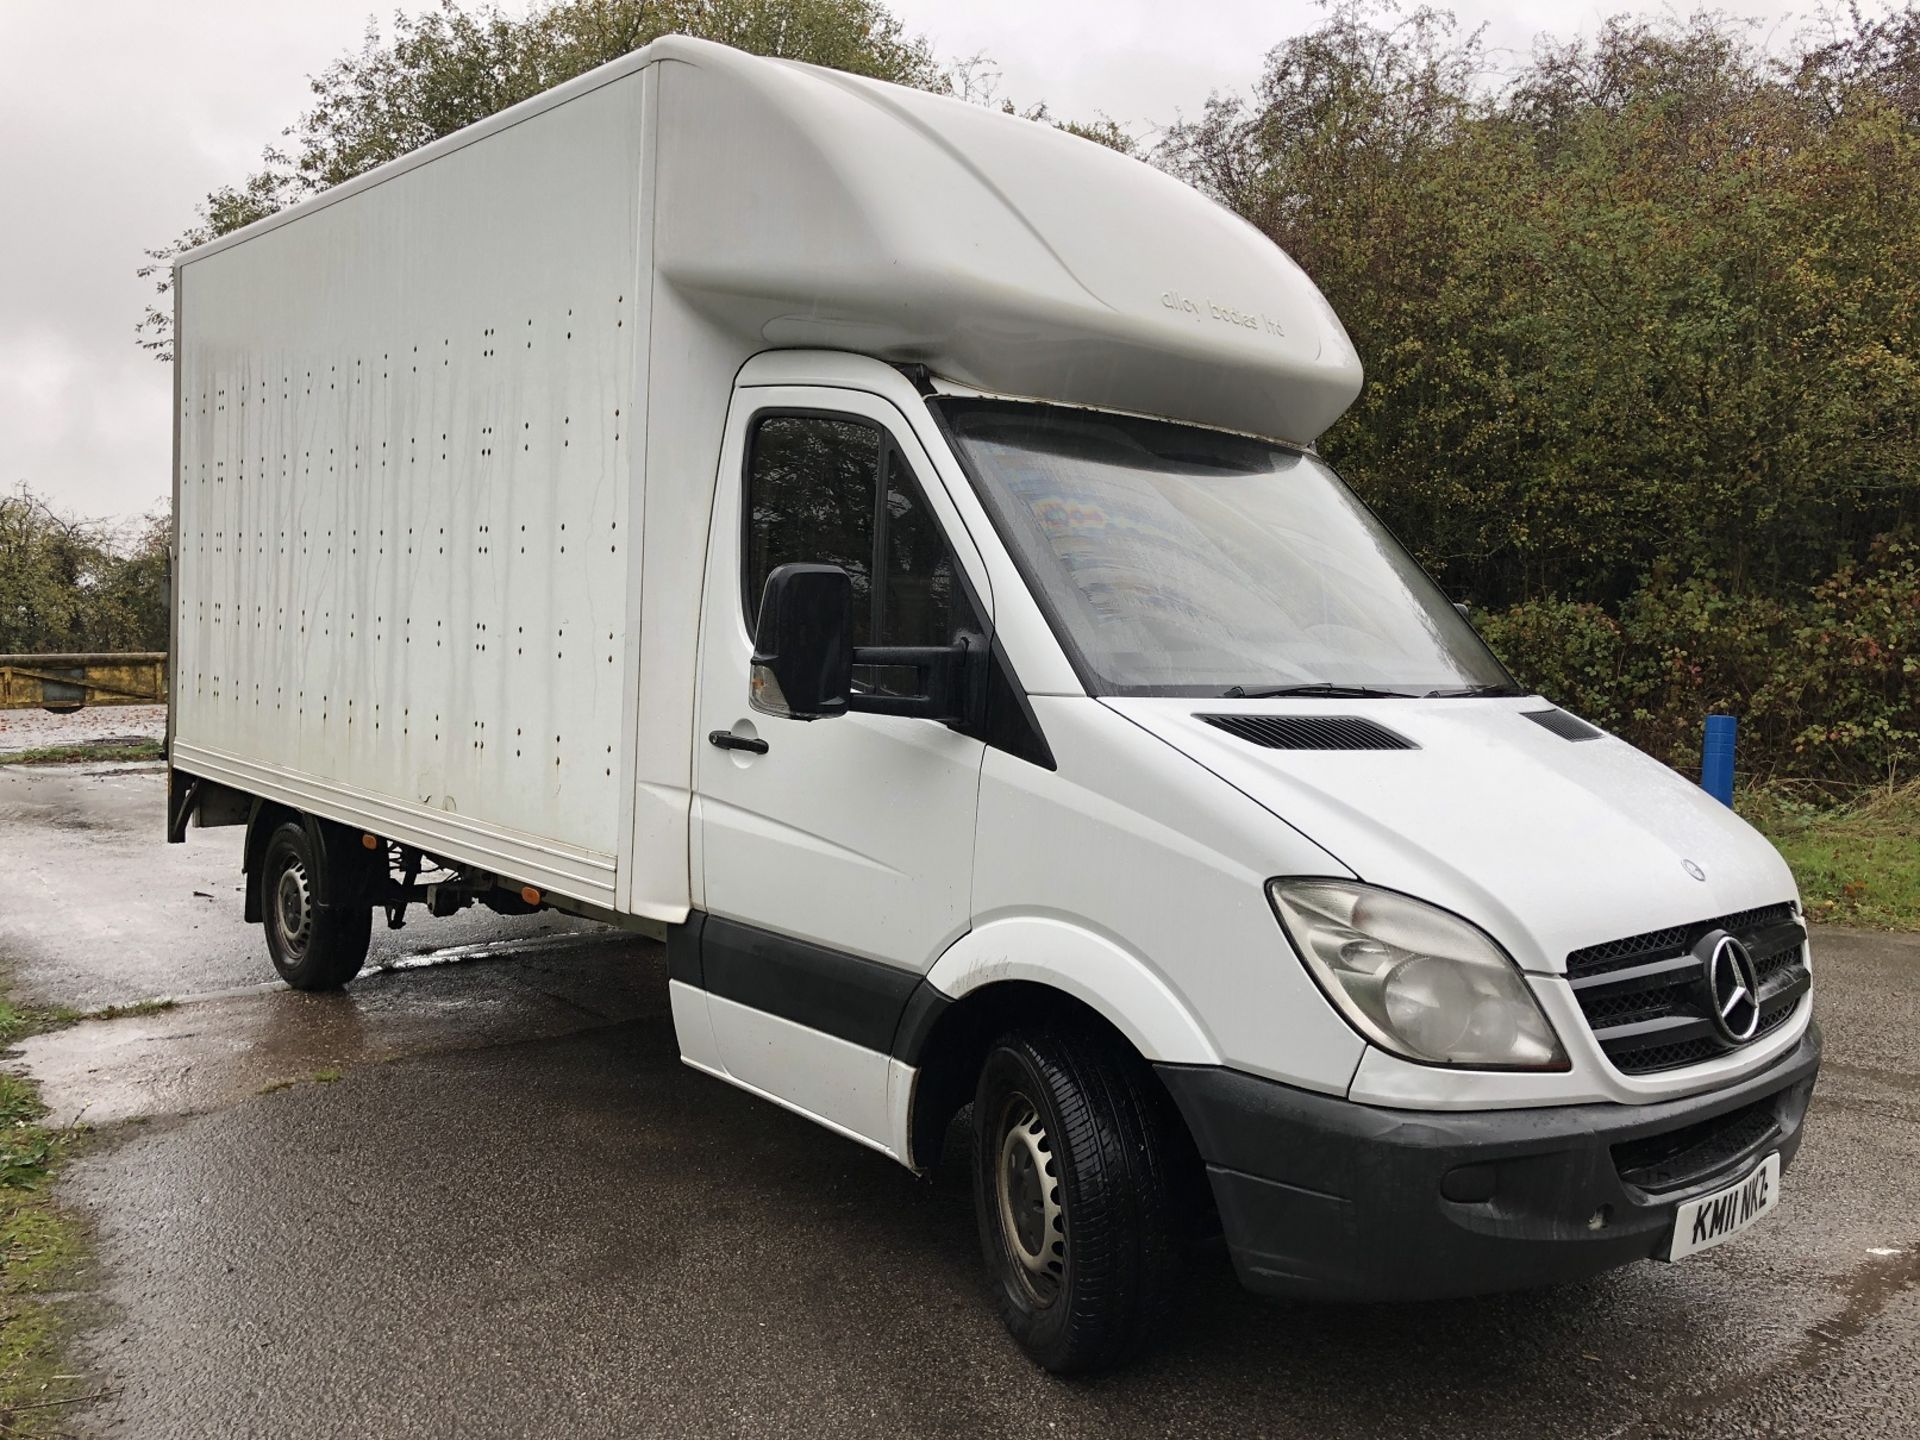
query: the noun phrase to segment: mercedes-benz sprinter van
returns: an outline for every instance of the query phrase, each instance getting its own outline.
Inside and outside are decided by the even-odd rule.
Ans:
[[[1151,167],[1038,124],[855,77],[670,38],[180,259],[170,824],[245,824],[246,907],[289,985],[337,988],[359,970],[375,910],[556,907],[665,936],[673,1018],[685,1062],[925,1172],[964,1115],[982,1248],[1006,1322],[1038,1363],[1059,1371],[1116,1363],[1154,1338],[1194,1235],[1216,1228],[1247,1286],[1283,1295],[1387,1301],[1539,1285],[1642,1259],[1680,1259],[1740,1232],[1778,1204],[1818,1062],[1805,925],[1788,867],[1753,829],[1661,764],[1517,685],[1464,618],[1314,448],[1363,383],[1348,335],[1307,276],[1249,225]]]

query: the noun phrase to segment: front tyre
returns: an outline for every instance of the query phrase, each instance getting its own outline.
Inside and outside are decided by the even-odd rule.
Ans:
[[[1176,1204],[1168,1102],[1141,1061],[1113,1040],[1077,1028],[1010,1032],[989,1049],[975,1098],[975,1209],[984,1254],[1008,1330],[1035,1362],[1052,1372],[1088,1371],[1116,1365],[1139,1353],[1153,1338],[1169,1306],[1177,1273]]]
[[[371,906],[363,904],[319,903],[321,867],[326,863],[325,853],[299,821],[287,821],[273,830],[262,855],[260,900],[269,952],[278,975],[292,988],[307,991],[338,989],[347,983],[361,970],[371,943]]]

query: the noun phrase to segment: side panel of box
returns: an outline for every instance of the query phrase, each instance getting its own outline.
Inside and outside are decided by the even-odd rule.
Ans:
[[[183,756],[209,757],[312,793],[362,797],[380,814],[449,817],[448,834],[497,834],[607,879],[573,886],[604,902],[619,841],[619,795],[632,770],[620,747],[622,691],[628,675],[632,457],[644,392],[635,228],[642,134],[639,74],[602,87],[181,269],[176,730]]]

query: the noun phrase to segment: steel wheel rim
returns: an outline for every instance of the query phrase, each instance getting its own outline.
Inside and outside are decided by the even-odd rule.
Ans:
[[[298,858],[290,858],[280,872],[275,888],[273,911],[274,921],[284,950],[290,958],[297,959],[303,956],[311,934],[313,913],[310,883],[304,866]]]
[[[1001,1239],[1015,1277],[1035,1307],[1044,1308],[1056,1299],[1064,1282],[1067,1240],[1057,1159],[1037,1107],[1024,1095],[1014,1094],[1002,1109],[998,1149],[994,1159],[994,1187]]]

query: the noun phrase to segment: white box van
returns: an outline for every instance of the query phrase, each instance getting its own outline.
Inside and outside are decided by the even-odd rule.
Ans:
[[[169,824],[246,824],[247,906],[288,984],[336,988],[361,967],[374,910],[553,907],[666,935],[676,1035],[686,1062],[925,1172],[969,1105],[982,1248],[1012,1333],[1055,1370],[1113,1364],[1152,1338],[1190,1235],[1216,1223],[1246,1285],[1288,1296],[1412,1299],[1545,1283],[1725,1239],[1774,1206],[1819,1063],[1804,924],[1788,868],[1746,824],[1660,764],[1515,685],[1465,620],[1312,448],[1361,387],[1359,359],[1312,282],[1250,226],[1154,169],[1040,125],[846,75],[671,38],[184,257],[177,266],[176,590]]]

